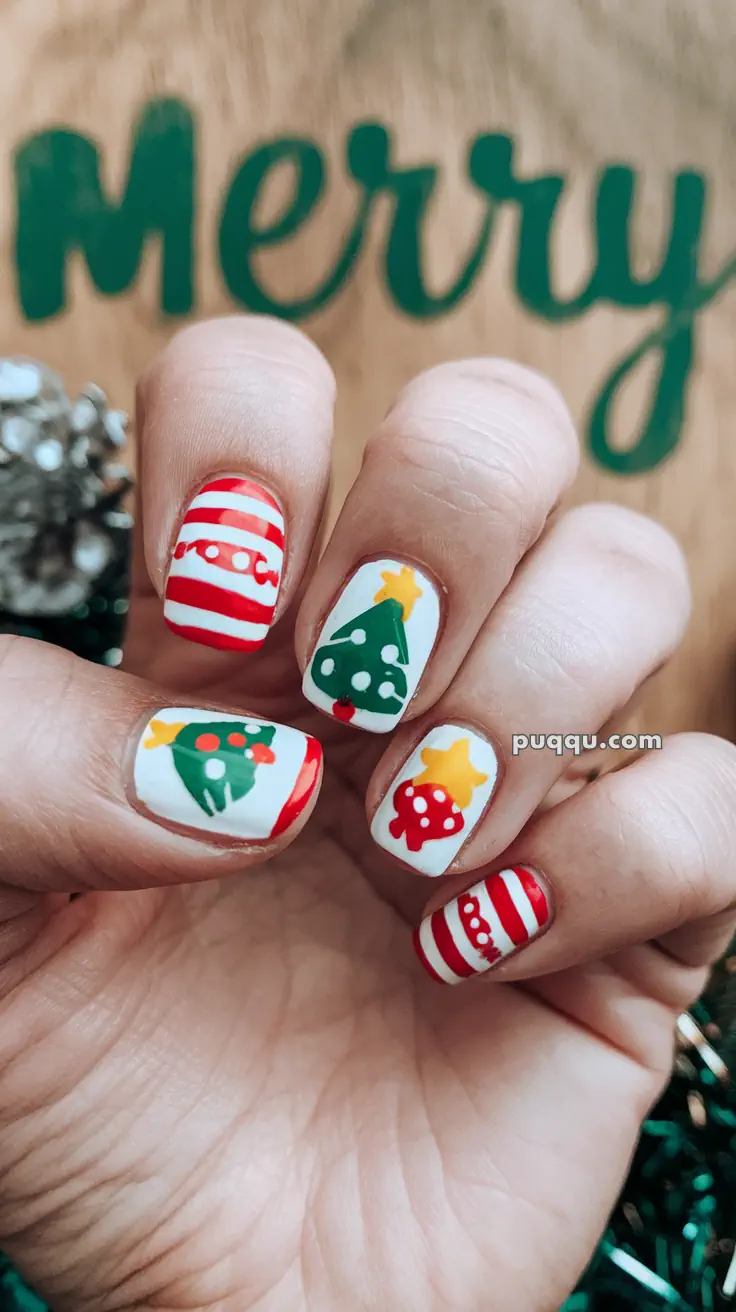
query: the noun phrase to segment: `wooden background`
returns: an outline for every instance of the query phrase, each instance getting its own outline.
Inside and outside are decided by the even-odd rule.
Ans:
[[[92,377],[108,389],[117,404],[130,407],[135,376],[177,326],[158,313],[158,255],[152,242],[134,288],[114,299],[98,295],[80,258],[73,263],[68,311],[44,324],[27,324],[19,314],[13,257],[14,195],[10,160],[17,142],[27,135],[60,123],[97,138],[104,151],[104,185],[121,188],[129,158],[131,124],[143,103],[161,94],[182,97],[199,115],[197,315],[233,312],[216,260],[216,234],[222,194],[240,157],[262,138],[294,131],[316,138],[332,162],[329,200],[292,243],[262,259],[270,284],[281,292],[304,293],[333,262],[355,203],[343,172],[344,138],[355,121],[377,115],[394,127],[401,161],[441,163],[444,177],[430,226],[427,260],[433,286],[452,279],[478,227],[479,203],[461,174],[467,141],[482,130],[513,133],[525,173],[562,170],[572,181],[555,241],[557,286],[571,293],[590,265],[588,209],[595,171],[604,163],[623,162],[641,171],[636,256],[641,271],[657,264],[666,233],[672,173],[689,165],[708,175],[711,193],[701,262],[710,273],[723,266],[736,236],[736,7],[731,0],[303,0],[2,0],[0,67],[0,352],[37,355],[62,371],[73,388]],[[652,685],[636,720],[650,732],[701,726],[732,736],[736,727],[736,554],[733,549],[736,482],[736,298],[731,287],[699,320],[697,369],[690,386],[687,425],[675,457],[650,476],[611,477],[586,457],[575,499],[612,498],[651,513],[673,529],[687,548],[697,606],[686,643],[678,658]],[[411,321],[392,307],[376,271],[375,251],[364,254],[357,277],[336,301],[305,325],[332,361],[339,383],[336,498],[356,473],[363,440],[406,378],[442,358],[483,353],[513,356],[551,374],[580,418],[613,364],[661,313],[597,307],[576,322],[556,327],[524,312],[512,286],[511,224],[503,220],[479,281],[454,314],[431,322]],[[632,387],[622,421],[635,424],[643,393]]]

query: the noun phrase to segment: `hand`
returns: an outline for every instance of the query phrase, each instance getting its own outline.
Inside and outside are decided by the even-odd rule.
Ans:
[[[319,565],[315,550],[329,475],[334,381],[320,353],[293,328],[246,317],[191,327],[171,344],[140,386],[140,509],[125,673],[97,669],[47,646],[5,637],[0,678],[2,810],[0,974],[0,1240],[57,1312],[144,1308],[340,1312],[555,1312],[585,1265],[622,1182],[641,1120],[669,1074],[675,1016],[696,997],[733,928],[736,752],[719,739],[684,734],[553,804],[567,761],[548,749],[510,753],[513,733],[596,732],[678,645],[689,607],[685,569],[677,546],[655,522],[608,504],[552,515],[577,468],[572,424],[554,388],[526,369],[492,359],[442,365],[410,383],[375,435]],[[431,894],[431,917],[412,951],[411,932]],[[319,750],[306,733],[323,741],[327,763],[318,808]],[[281,573],[274,632],[254,651],[269,622]],[[288,543],[282,572],[281,511]]]

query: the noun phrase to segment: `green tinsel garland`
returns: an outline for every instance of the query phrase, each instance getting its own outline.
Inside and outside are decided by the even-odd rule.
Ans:
[[[562,1312],[736,1312],[736,1086],[728,1072],[736,1069],[736,958],[728,956],[715,971],[705,996],[680,1023],[680,1045],[674,1075],[663,1097],[646,1121],[625,1187],[589,1267]],[[0,632],[12,631],[53,642],[97,663],[119,664],[127,594],[126,562],[122,554],[90,601],[65,618],[33,622],[0,613]],[[7,1261],[0,1254],[0,1312],[50,1312]]]

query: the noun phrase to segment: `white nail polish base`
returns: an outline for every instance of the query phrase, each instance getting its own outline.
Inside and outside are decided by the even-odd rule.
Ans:
[[[305,788],[305,772],[316,781],[321,753],[314,739],[292,728],[249,717],[240,717],[209,710],[175,707],[158,710],[146,727],[137,748],[134,766],[134,786],[137,799],[154,816],[205,833],[245,840],[263,841],[278,834],[303,808],[314,786]]]
[[[479,821],[492,794],[498,771],[496,754],[488,741],[465,726],[449,723],[433,728],[421,741],[392,782],[372,821],[371,834],[377,844],[419,872],[435,878],[447,870]]]
[[[356,727],[376,733],[390,732],[403,715],[414,693],[434,647],[440,623],[440,603],[435,585],[417,568],[395,560],[386,558],[366,563],[360,567],[347,584],[325,622],[303,680],[303,693],[310,702],[327,713]],[[380,703],[379,688],[388,689],[391,684],[391,669],[382,658],[378,669],[377,655],[359,618],[376,607],[376,597],[387,587],[382,574],[401,575],[402,570],[411,570],[414,585],[422,594],[414,598],[409,616],[402,624],[406,650],[406,663],[396,658],[400,643],[396,635],[389,633],[378,654],[386,653],[406,679],[406,692],[401,698],[401,706],[385,711],[357,705],[349,718],[336,712],[337,691],[364,701],[366,692]],[[332,635],[356,619],[355,633],[363,640],[352,644],[366,653],[365,668],[357,666],[352,677],[359,681],[351,689],[351,678],[343,689],[321,687],[315,679],[317,663],[328,669],[333,657],[324,647],[331,647]],[[372,680],[376,691],[374,698],[371,684],[366,689],[365,678]],[[347,648],[350,638],[338,642]]]

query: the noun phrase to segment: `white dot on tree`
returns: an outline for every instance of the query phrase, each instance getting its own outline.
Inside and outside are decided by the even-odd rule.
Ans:
[[[226,774],[226,765],[221,759],[212,757],[206,760],[204,764],[204,773],[207,778],[213,780],[221,779]]]
[[[247,733],[255,734],[260,733],[261,728],[264,727],[259,723],[254,721],[250,721],[245,723],[245,728]]]
[[[418,813],[426,812],[428,808],[428,804],[425,798],[421,797],[415,797],[413,803],[413,809]]]
[[[234,568],[239,571],[246,571],[249,566],[249,556],[247,552],[243,551],[237,551],[233,553],[232,562]]]
[[[366,633],[364,629],[356,628],[350,633],[350,640],[357,645],[361,645],[365,643],[366,639]]]
[[[219,555],[219,549],[216,545],[213,544],[206,546],[204,554],[209,560],[216,559]]]
[[[394,664],[397,662],[399,654],[399,648],[394,644],[387,644],[382,647],[380,654],[383,661],[387,664]]]
[[[244,754],[247,759],[253,759],[254,755],[252,748],[247,748]]]
[[[322,662],[320,666],[320,670],[323,675],[328,676],[333,673],[335,666],[335,662],[331,657],[327,657]]]
[[[469,902],[464,905],[463,910],[468,914],[473,913],[475,909],[473,902]]]
[[[371,683],[371,674],[367,671],[359,671],[354,674],[351,679],[351,684],[354,689],[361,692],[367,690]]]
[[[476,929],[480,927],[480,921],[477,917],[470,919],[470,927]]]
[[[405,792],[407,797],[412,797],[414,793],[414,789],[413,786],[410,786],[406,788]]]
[[[476,937],[477,937],[477,942],[481,944],[486,944],[489,940],[488,934],[484,933],[478,933]]]
[[[454,830],[455,826],[455,823],[451,816],[444,820],[443,825],[444,829],[450,831]]]
[[[425,816],[420,821],[420,827],[425,828],[429,827],[430,823],[430,819]]]
[[[393,684],[388,680],[381,683],[378,687],[378,695],[383,699],[387,699],[393,695],[395,690]]]

